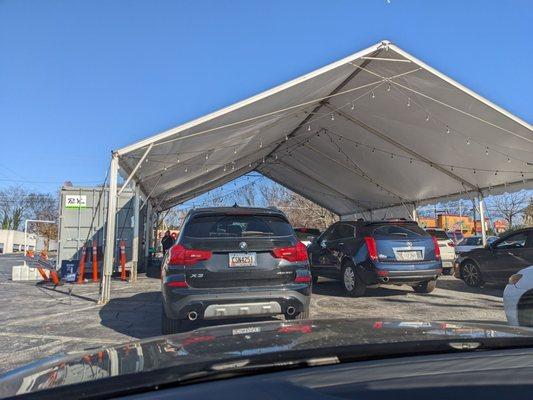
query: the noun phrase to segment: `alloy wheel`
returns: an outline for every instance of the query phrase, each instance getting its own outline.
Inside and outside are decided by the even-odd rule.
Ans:
[[[343,279],[343,280],[346,290],[351,292],[354,289],[355,285],[355,274],[353,268],[349,267],[347,267],[344,272]]]
[[[463,267],[463,278],[466,283],[470,286],[475,286],[479,285],[480,279],[479,273],[477,268],[474,264],[470,263],[466,263]]]

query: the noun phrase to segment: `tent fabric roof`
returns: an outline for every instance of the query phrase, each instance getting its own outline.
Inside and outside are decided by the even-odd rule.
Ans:
[[[116,151],[122,175],[134,173],[133,178],[158,209],[166,209],[195,197],[253,170],[257,171],[292,190],[341,215],[388,210],[400,210],[406,205],[421,204],[462,197],[467,193],[489,192],[493,194],[530,187],[533,182],[533,131],[530,125],[443,75],[389,42],[384,41],[362,51],[246,100]]]

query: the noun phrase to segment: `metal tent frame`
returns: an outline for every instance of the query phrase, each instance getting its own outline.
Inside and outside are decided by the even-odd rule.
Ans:
[[[136,201],[137,221],[140,207],[147,206],[148,221],[153,221],[153,214],[182,203],[254,170],[342,216],[363,216],[374,219],[389,216],[416,216],[416,206],[471,196],[478,197],[484,242],[486,232],[482,196],[533,187],[533,131],[531,125],[473,92],[387,41],[383,41],[348,57],[245,100],[113,152],[110,167],[110,190],[101,302],[109,301],[114,247],[116,200],[118,174],[135,187],[143,202]],[[136,227],[137,247],[139,234],[137,222]]]

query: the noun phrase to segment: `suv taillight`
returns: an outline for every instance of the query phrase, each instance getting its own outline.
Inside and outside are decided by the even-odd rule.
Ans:
[[[370,258],[373,262],[378,260],[377,247],[375,239],[372,237],[364,237],[365,242],[367,247]]]
[[[302,242],[298,242],[296,246],[285,247],[281,248],[273,248],[272,252],[275,258],[281,258],[291,262],[307,261],[308,259],[307,248]]]
[[[433,244],[434,244],[435,258],[438,260],[440,260],[441,256],[440,252],[440,248],[438,244],[438,242],[435,236],[432,236]]]
[[[193,265],[200,261],[204,261],[209,260],[212,256],[212,252],[207,250],[188,249],[183,246],[179,244],[174,246],[170,250],[170,257],[169,264],[174,265]]]

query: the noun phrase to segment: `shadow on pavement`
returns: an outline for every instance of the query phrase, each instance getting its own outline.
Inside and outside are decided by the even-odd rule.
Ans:
[[[349,298],[352,296],[347,295],[342,288],[342,284],[340,281],[328,280],[327,281],[319,280],[319,282],[313,286],[312,293],[318,295]],[[404,295],[413,290],[407,286],[398,287],[398,289],[388,286],[387,287],[369,288],[366,291],[364,297],[382,297]]]
[[[456,291],[468,293],[480,294],[500,297],[503,297],[503,293],[504,287],[496,285],[488,285],[478,288],[470,287],[463,282],[462,280],[458,279],[448,279],[444,280],[440,279],[437,282],[437,288]]]
[[[136,294],[130,297],[114,298],[100,309],[99,314],[102,325],[124,335],[140,339],[148,338],[162,335],[161,328],[162,307],[161,292],[147,292]],[[191,330],[209,326],[233,324],[244,322],[255,322],[279,320],[279,319],[268,317],[259,317],[257,318],[204,321],[191,326]]]

